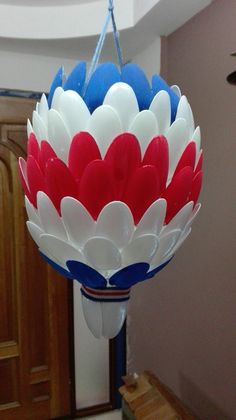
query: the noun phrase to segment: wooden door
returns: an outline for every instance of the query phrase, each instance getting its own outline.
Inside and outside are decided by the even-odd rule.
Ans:
[[[25,224],[25,212],[23,195],[18,176],[18,157],[25,155],[26,143],[26,118],[31,115],[36,102],[26,99],[0,98],[0,420],[43,420],[68,415],[70,411],[69,345],[68,332],[68,292],[67,281],[59,276],[42,261],[35,244],[28,233]]]

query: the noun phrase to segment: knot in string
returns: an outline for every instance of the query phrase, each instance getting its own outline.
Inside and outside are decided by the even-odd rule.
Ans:
[[[101,53],[104,43],[108,27],[111,19],[112,23],[112,24],[114,40],[115,45],[120,69],[122,69],[123,65],[122,52],[119,37],[119,32],[118,32],[115,20],[114,11],[114,7],[113,0],[108,0],[108,13],[103,27],[99,38],[97,44],[91,63],[88,73],[88,76],[86,82],[84,86],[84,92],[85,94],[90,79],[96,68],[98,64]]]
[[[108,10],[109,12],[113,12],[114,8],[113,0],[109,0]]]

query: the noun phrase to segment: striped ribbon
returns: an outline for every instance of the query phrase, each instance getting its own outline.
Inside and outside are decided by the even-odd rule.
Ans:
[[[81,291],[82,295],[83,295],[90,300],[98,302],[120,302],[129,300],[130,296],[130,289],[119,289],[115,287],[110,287],[102,289],[94,289],[89,287],[83,286],[81,286]]]

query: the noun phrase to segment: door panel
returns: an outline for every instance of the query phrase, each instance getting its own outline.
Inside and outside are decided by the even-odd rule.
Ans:
[[[68,334],[68,292],[67,281],[61,277],[47,266],[40,257],[36,245],[30,237],[25,224],[25,210],[23,196],[18,176],[18,157],[24,153],[26,142],[26,131],[24,125],[15,125],[13,120],[11,124],[0,124],[0,153],[0,419],[9,420],[22,419],[43,420],[66,415],[70,413],[69,343]],[[17,101],[10,107],[15,109],[16,114],[21,102]],[[1,112],[1,97],[0,102],[0,116]],[[29,104],[26,107],[28,113]]]

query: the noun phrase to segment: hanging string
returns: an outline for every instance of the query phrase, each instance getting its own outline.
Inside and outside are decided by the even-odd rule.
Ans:
[[[86,91],[87,87],[92,75],[96,69],[96,67],[97,67],[102,50],[104,43],[110,20],[112,21],[113,34],[114,38],[118,60],[119,65],[120,69],[122,69],[123,63],[122,56],[122,52],[119,37],[119,32],[118,32],[115,20],[114,11],[114,7],[113,0],[108,0],[108,13],[103,27],[96,47],[91,63],[88,73],[87,79],[84,88],[84,94]]]
[[[95,50],[91,63],[88,73],[87,82],[87,85],[89,81],[97,66],[101,53],[104,43],[108,26],[109,25],[111,16],[110,11],[107,16],[106,20],[101,33]]]
[[[120,42],[119,33],[117,29],[114,13],[114,9],[113,0],[109,0],[109,8],[111,15],[113,30],[114,41],[115,43],[117,53],[118,61],[120,69],[121,71],[123,64],[122,53],[121,46]]]

